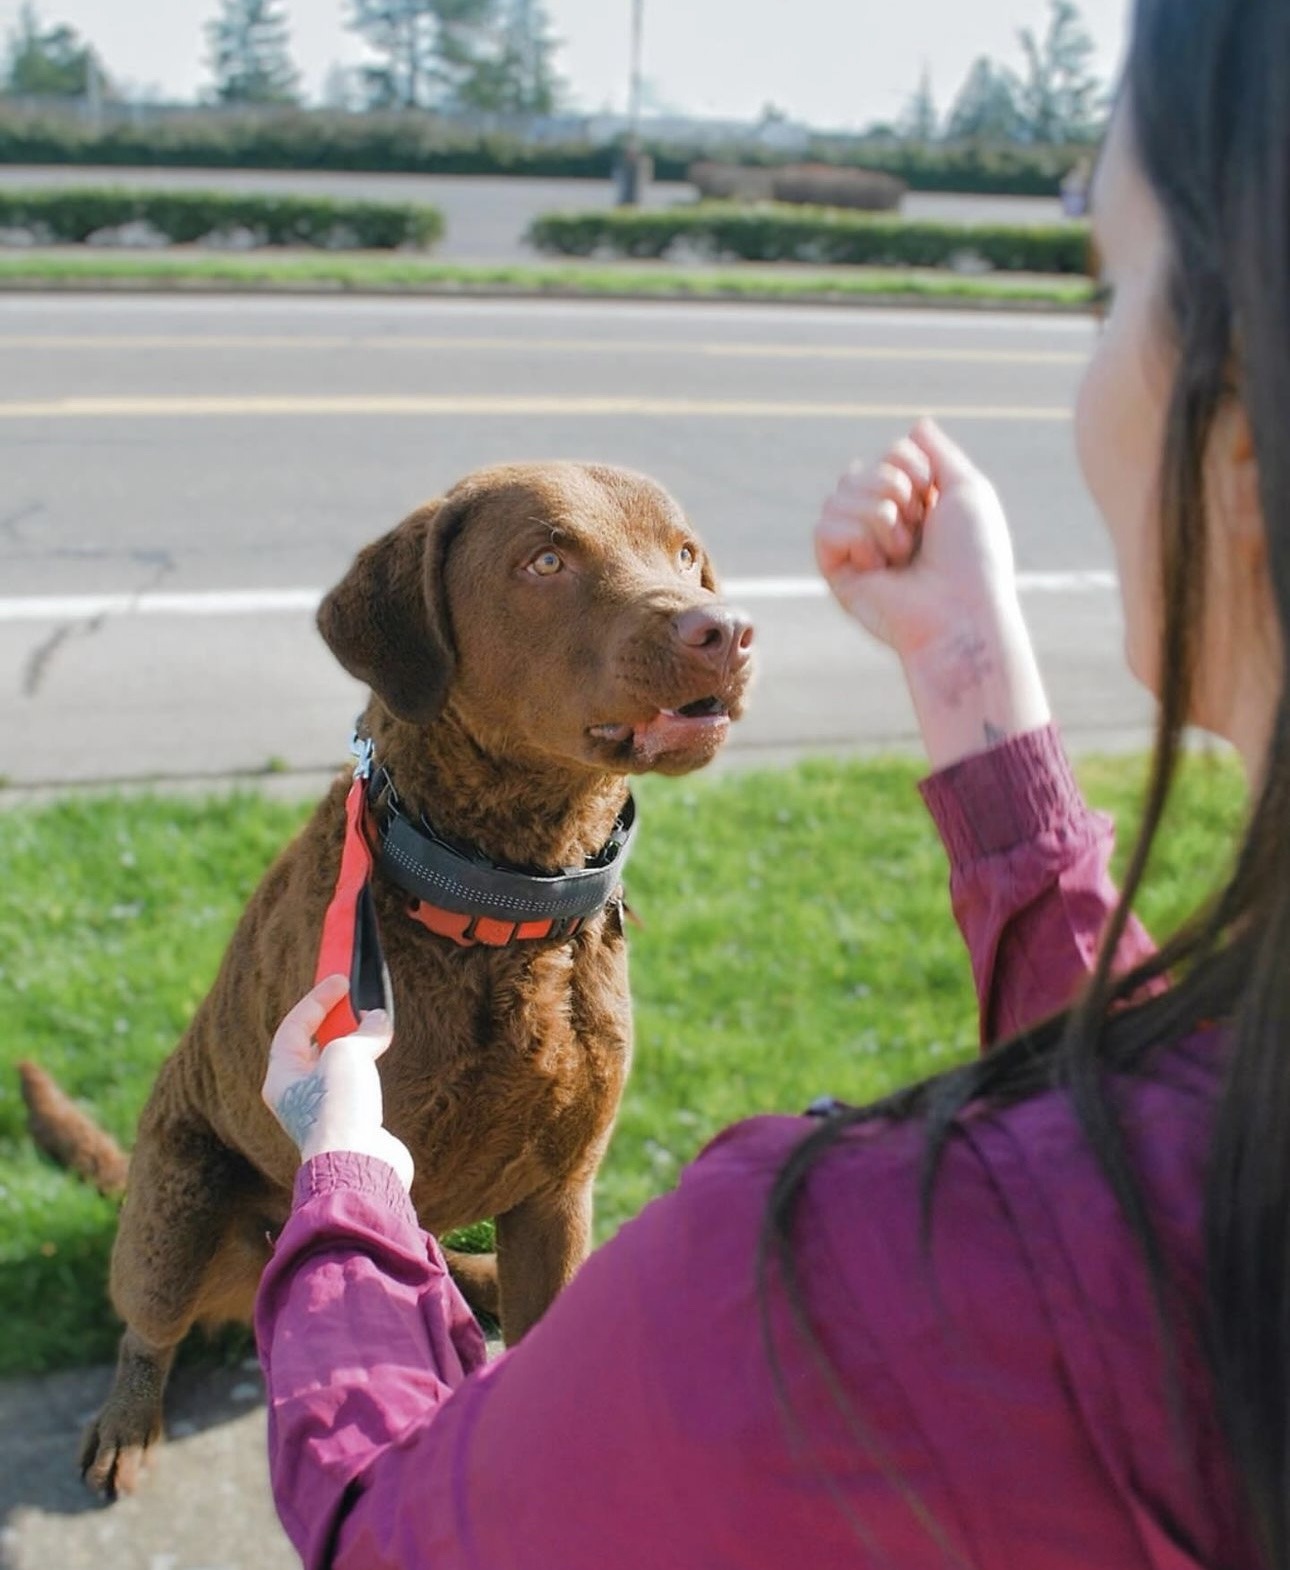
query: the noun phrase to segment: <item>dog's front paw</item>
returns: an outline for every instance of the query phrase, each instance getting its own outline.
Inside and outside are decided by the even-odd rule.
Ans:
[[[110,1399],[86,1430],[80,1454],[81,1474],[88,1487],[110,1500],[135,1491],[150,1448],[162,1438],[161,1412],[150,1404],[147,1409]]]

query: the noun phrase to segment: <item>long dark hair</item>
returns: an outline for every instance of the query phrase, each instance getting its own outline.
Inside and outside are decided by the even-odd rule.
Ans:
[[[877,1117],[922,1118],[927,1126],[926,1202],[954,1122],[970,1103],[1008,1104],[1058,1087],[1064,1090],[1147,1259],[1164,1323],[1171,1294],[1167,1267],[1109,1092],[1111,1075],[1141,1071],[1154,1049],[1206,1020],[1231,1020],[1231,1053],[1210,1151],[1206,1200],[1207,1298],[1204,1331],[1220,1410],[1268,1570],[1290,1570],[1290,697],[1283,682],[1263,780],[1225,888],[1148,963],[1119,978],[1112,967],[1169,801],[1193,698],[1210,546],[1203,467],[1213,422],[1227,400],[1238,395],[1253,426],[1272,589],[1284,645],[1290,644],[1290,4],[1285,0],[1137,0],[1124,97],[1139,163],[1165,216],[1172,249],[1166,308],[1179,364],[1168,412],[1159,486],[1163,621],[1159,728],[1141,830],[1091,983],[1070,1012],[992,1050],[984,1059],[875,1106],[834,1117],[800,1144],[778,1175],[767,1209],[760,1255],[764,1302],[772,1269],[783,1283],[802,1335],[813,1335],[793,1257],[793,1219],[807,1174],[852,1125]],[[1167,974],[1173,983],[1145,1004],[1133,1001]]]

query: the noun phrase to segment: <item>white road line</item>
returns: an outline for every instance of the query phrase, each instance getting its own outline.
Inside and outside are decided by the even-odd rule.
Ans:
[[[0,624],[26,622],[73,622],[122,617],[223,617],[313,613],[325,591],[312,588],[282,588],[132,594],[87,594],[52,596],[0,597]],[[727,579],[722,588],[728,599],[743,602],[813,600],[827,597],[826,585],[816,577],[757,577]],[[1020,573],[1019,584],[1023,593],[1083,595],[1113,591],[1117,581],[1113,572],[1097,570]]]
[[[0,402],[0,421],[35,419],[84,420],[116,418],[145,419],[248,417],[457,417],[461,418],[566,416],[648,418],[910,420],[927,417],[959,422],[1050,423],[1070,421],[1071,411],[1064,407],[913,404],[633,397],[344,395],[336,396],[293,396],[67,397],[48,400]]]

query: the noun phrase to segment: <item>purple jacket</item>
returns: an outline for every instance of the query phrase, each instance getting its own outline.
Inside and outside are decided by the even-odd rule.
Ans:
[[[832,1367],[827,1374],[799,1336],[779,1292],[772,1293],[771,1333],[784,1381],[777,1393],[759,1318],[755,1260],[763,1212],[774,1173],[815,1122],[799,1117],[760,1117],[722,1133],[664,1196],[599,1251],[523,1343],[485,1368],[482,1339],[390,1168],[354,1155],[321,1156],[300,1171],[294,1208],[261,1286],[256,1325],[269,1388],[271,1477],[282,1521],[308,1566],[456,1570],[723,1570],[727,1567],[1040,1570],[1254,1568],[1196,1339],[1178,1323],[1173,1396],[1141,1257],[1062,1097],[1052,1093],[1002,1112],[969,1114],[950,1146],[935,1198],[930,1263],[919,1246],[919,1126],[882,1126],[853,1135],[812,1173],[799,1214],[799,1260],[812,1322]],[[929,782],[924,792],[951,855],[953,901],[972,955],[987,1038],[1061,1007],[1086,974],[1114,892],[1107,875],[1111,826],[1084,807],[1054,733],[1018,738]],[[1202,1278],[1201,1183],[1224,1046],[1218,1031],[1166,1045],[1146,1078],[1123,1087],[1124,1118],[1170,1259],[1187,1300],[1198,1304]],[[1126,963],[1150,948],[1136,927],[1121,958]]]

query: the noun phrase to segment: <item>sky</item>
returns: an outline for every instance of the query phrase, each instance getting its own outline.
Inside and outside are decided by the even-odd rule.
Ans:
[[[752,120],[770,102],[799,120],[825,128],[851,128],[898,116],[927,67],[939,106],[948,107],[977,55],[1016,62],[1018,28],[1045,24],[1047,0],[645,0],[644,69],[653,102],[682,113]],[[37,0],[42,21],[68,23],[95,45],[111,76],[134,90],[165,99],[192,98],[209,82],[204,24],[218,8],[218,0]],[[626,106],[631,0],[546,0],[554,31],[564,43],[557,60],[576,107],[592,111]],[[319,96],[331,64],[361,64],[364,45],[344,24],[348,0],[286,0],[294,55],[309,95]],[[1121,54],[1129,0],[1081,0],[1081,10],[1098,44],[1100,70],[1111,77]],[[19,12],[20,0],[0,0],[0,32],[7,36]]]

